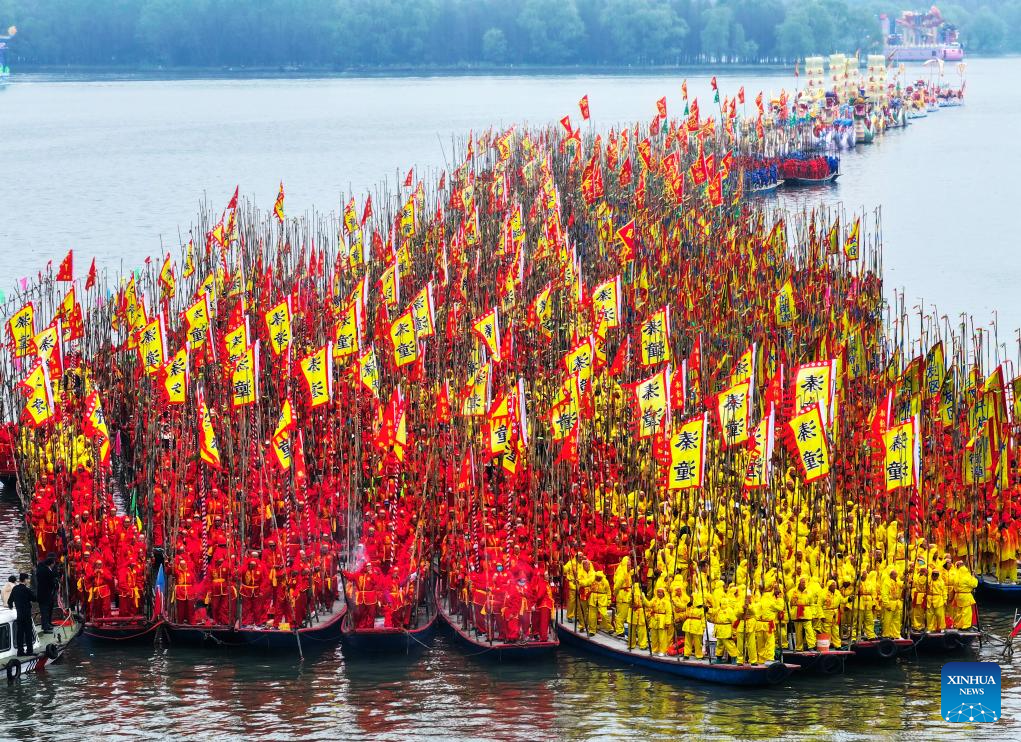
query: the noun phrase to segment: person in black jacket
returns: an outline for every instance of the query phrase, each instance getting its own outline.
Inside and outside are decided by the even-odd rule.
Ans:
[[[49,554],[44,560],[37,565],[36,572],[36,590],[38,597],[42,633],[49,633],[53,631],[52,616],[53,607],[57,589],[57,576],[54,568],[55,558],[53,554]]]
[[[18,651],[18,656],[31,656],[34,652],[34,639],[31,602],[37,602],[36,596],[29,587],[30,574],[22,572],[19,577],[19,583],[14,587],[8,600],[8,607],[15,609],[17,614],[16,629],[16,643]]]

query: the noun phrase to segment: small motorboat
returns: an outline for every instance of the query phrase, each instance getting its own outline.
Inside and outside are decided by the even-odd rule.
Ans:
[[[25,673],[41,671],[50,664],[59,661],[70,644],[82,629],[82,623],[77,617],[70,615],[59,621],[55,621],[53,631],[42,634],[38,626],[33,626],[35,641],[32,655],[18,655],[15,643],[17,614],[14,610],[4,607],[0,611],[0,662],[5,667],[8,683],[13,683]]]
[[[719,662],[712,659],[684,659],[680,656],[658,656],[646,650],[629,648],[626,641],[602,632],[591,635],[563,620],[557,620],[556,628],[562,642],[602,657],[616,663],[671,675],[700,682],[746,686],[764,686],[782,682],[798,669],[799,665],[776,661],[761,665],[742,665]]]

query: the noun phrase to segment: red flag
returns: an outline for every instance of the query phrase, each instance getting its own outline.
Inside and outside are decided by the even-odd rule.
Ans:
[[[584,120],[589,120],[590,116],[589,101],[588,94],[584,95],[579,102],[579,106],[582,116]]]
[[[578,427],[577,423],[565,438],[562,447],[558,456],[554,463],[565,462],[572,466],[576,466],[579,462],[578,441]]]
[[[411,187],[413,182],[413,169],[410,169],[407,174],[404,181],[404,187]]]
[[[96,266],[95,262],[95,258],[93,258],[91,264],[84,289],[88,290],[92,288],[95,284],[97,276]]]
[[[361,219],[361,224],[363,227],[366,222],[373,214],[371,194],[370,193],[367,197],[363,212]]]
[[[666,97],[664,96],[657,101],[656,105],[659,118],[664,119],[667,117]]]
[[[745,102],[745,95],[744,88],[745,87],[741,86],[738,92],[737,98],[739,103],[744,104]]]
[[[227,209],[232,211],[237,209],[239,193],[239,187],[237,185],[234,193],[228,204]]]
[[[56,280],[64,282],[73,282],[73,250],[69,250],[67,255],[60,264]]]
[[[561,126],[563,127],[568,135],[572,134],[573,128],[569,116],[565,115],[560,121]]]
[[[711,87],[713,91],[717,91],[718,89],[717,84],[717,80],[716,76],[713,76],[711,80]]]

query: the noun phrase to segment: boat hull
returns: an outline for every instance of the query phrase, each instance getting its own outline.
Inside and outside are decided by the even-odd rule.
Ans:
[[[854,657],[854,652],[849,650],[832,650],[827,652],[817,651],[783,651],[783,659],[784,663],[798,665],[803,671],[827,675],[843,673],[845,666],[845,661],[850,657]]]
[[[821,178],[786,177],[783,182],[784,186],[799,187],[815,185],[820,185],[834,183],[840,175],[839,171],[828,175],[823,178]]]
[[[11,656],[0,660],[5,669],[9,686],[27,673],[43,671],[46,667],[60,661],[74,639],[82,633],[83,623],[76,618],[72,617],[62,622],[55,623],[53,631],[49,634],[38,634],[34,654],[27,656]]]
[[[322,617],[315,625],[293,630],[285,630],[265,628],[237,628],[225,626],[192,626],[166,622],[165,628],[172,644],[216,646],[252,649],[290,651],[297,650],[302,652],[337,643],[341,639],[342,626],[347,610],[346,604],[339,603],[335,611]]]
[[[461,626],[457,618],[448,614],[440,600],[437,600],[438,612],[444,625],[453,636],[459,645],[471,651],[471,657],[502,662],[524,662],[541,661],[552,657],[559,645],[559,640],[554,636],[550,641],[530,641],[513,643],[503,642],[489,642],[475,637]]]
[[[936,654],[945,654],[957,652],[969,648],[981,636],[979,631],[965,631],[947,630],[933,633],[917,632],[912,632],[912,640],[920,651]]]
[[[341,642],[346,650],[361,654],[409,654],[418,652],[430,646],[435,636],[438,624],[438,614],[434,612],[424,625],[411,630],[396,628],[371,628],[355,629],[350,620],[343,621],[341,627]]]
[[[89,622],[84,625],[82,635],[90,641],[101,642],[131,642],[135,643],[152,642],[164,621],[153,621],[142,619],[109,619]]]
[[[1021,602],[1021,583],[1003,583],[998,581],[991,577],[983,575],[979,577],[979,582],[977,590],[977,596],[981,599],[990,601],[1015,602]]]
[[[911,639],[897,638],[882,638],[880,639],[864,640],[852,643],[850,647],[856,660],[875,661],[885,662],[895,660],[898,656],[911,650],[914,645]]]
[[[598,639],[576,631],[570,626],[558,620],[557,629],[561,642],[617,663],[699,682],[743,686],[764,686],[782,682],[799,668],[795,665],[776,662],[763,666],[747,666],[713,663],[654,656],[646,652],[630,651],[623,642],[598,635]]]

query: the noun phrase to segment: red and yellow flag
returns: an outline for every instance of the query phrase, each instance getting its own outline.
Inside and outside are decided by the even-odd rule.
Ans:
[[[53,396],[46,364],[39,358],[25,380],[19,383],[19,388],[27,398],[24,416],[32,427],[37,427],[48,421],[54,414]]]
[[[327,344],[301,360],[300,363],[306,386],[309,392],[309,407],[314,408],[329,402],[332,397],[333,385],[332,344],[328,341]]]
[[[641,365],[646,366],[654,365],[665,361],[669,361],[671,357],[669,344],[670,328],[670,321],[669,304],[649,316],[642,324],[640,329]]]
[[[17,358],[23,357],[32,353],[31,342],[35,335],[34,308],[33,302],[29,302],[9,318],[7,325],[7,329],[12,348],[13,355]]]
[[[97,443],[99,454],[99,463],[104,466],[110,466],[110,439],[108,427],[101,406],[99,395],[97,391],[93,391],[86,400],[84,409],[83,432]]]
[[[490,357],[497,362],[501,362],[500,349],[501,345],[498,312],[498,307],[494,307],[473,323],[473,331],[482,341],[489,352]]]
[[[292,338],[291,321],[291,313],[290,298],[281,302],[265,313],[264,317],[274,355],[279,355],[290,348]]]
[[[681,490],[703,486],[706,447],[707,413],[703,413],[684,422],[670,438],[670,458],[668,482],[668,490]]]
[[[806,481],[810,483],[826,476],[830,470],[830,461],[820,405],[817,401],[799,414],[792,417],[787,424],[797,449],[799,462]]]
[[[205,402],[203,392],[199,389],[197,406],[199,429],[199,444],[201,460],[216,468],[221,468],[221,457],[209,410]]]
[[[258,352],[259,342],[253,346],[248,347],[243,351],[234,363],[231,378],[232,406],[236,408],[255,404],[259,398],[258,376],[259,372],[258,366],[259,360]]]
[[[884,475],[887,492],[897,488],[914,486],[918,481],[917,475],[919,464],[916,418],[912,418],[908,422],[891,427],[882,434],[885,453],[884,462]]]

